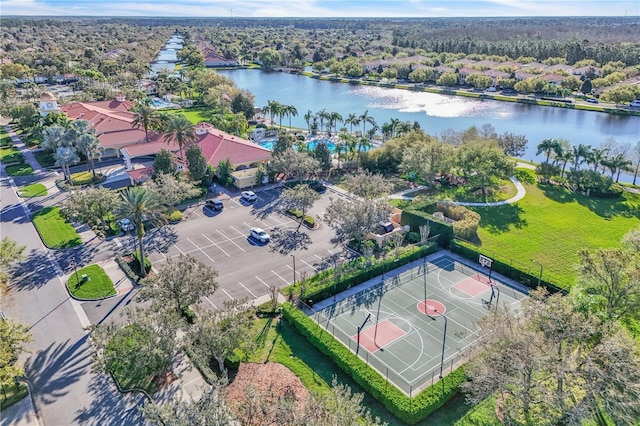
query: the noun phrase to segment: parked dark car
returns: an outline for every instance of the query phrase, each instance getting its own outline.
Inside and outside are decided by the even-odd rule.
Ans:
[[[224,206],[221,200],[220,200],[216,198],[211,198],[213,199],[207,199],[205,203],[205,206],[211,209],[216,211],[220,211],[222,210]]]

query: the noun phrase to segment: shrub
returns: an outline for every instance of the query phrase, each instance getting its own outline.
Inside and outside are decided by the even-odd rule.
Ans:
[[[80,173],[75,173],[71,175],[71,181],[73,185],[81,185],[79,186],[87,185],[93,183],[93,174],[90,172],[78,172]]]
[[[479,214],[468,209],[466,207],[446,202],[439,202],[437,205],[436,210],[443,213],[446,216],[456,221],[453,224],[453,232],[455,236],[467,239],[472,239],[476,234],[480,220],[480,216]]]
[[[178,210],[174,210],[174,211],[170,213],[167,217],[167,220],[172,223],[179,222],[182,220],[183,216],[182,212]]]
[[[460,386],[466,379],[463,368],[458,368],[445,377],[442,381],[427,388],[419,394],[412,398],[408,397],[394,386],[390,386],[386,379],[352,352],[329,333],[304,314],[295,308],[289,303],[285,303],[283,307],[283,316],[312,344],[327,356],[379,401],[394,415],[408,424],[414,424],[424,419],[459,392]]]

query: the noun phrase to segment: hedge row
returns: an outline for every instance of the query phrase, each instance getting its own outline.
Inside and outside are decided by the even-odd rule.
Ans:
[[[323,300],[340,292],[378,276],[395,268],[399,267],[428,255],[437,251],[439,247],[434,243],[428,243],[422,246],[413,247],[401,253],[397,259],[390,256],[386,259],[367,266],[363,262],[362,257],[343,265],[341,277],[336,281],[335,274],[333,269],[327,269],[300,283],[296,288],[288,287],[286,291],[290,294],[304,286],[307,290],[299,296],[308,304],[310,300],[315,301]]]
[[[419,226],[429,224],[431,235],[439,235],[438,244],[443,247],[448,247],[449,243],[454,236],[452,224],[440,220],[434,217],[430,214],[424,211],[410,209],[412,210],[403,210],[400,224],[404,226],[409,224],[411,232],[419,232]]]
[[[438,202],[436,209],[436,211],[443,213],[447,217],[456,221],[453,224],[453,229],[454,235],[466,239],[471,239],[477,234],[477,230],[480,222],[480,215],[476,212],[472,211],[465,207],[448,202]]]
[[[394,386],[389,384],[386,379],[341,343],[336,340],[326,331],[303,313],[295,308],[289,303],[284,303],[283,308],[283,316],[312,344],[335,363],[380,402],[394,415],[401,420],[409,424],[414,424],[423,420],[459,392],[460,386],[466,379],[463,368],[456,369],[439,382],[427,388],[419,394],[412,398],[408,397]]]
[[[315,226],[315,219],[312,217],[308,215],[304,215],[304,218],[303,222],[307,227],[312,228]],[[301,211],[293,209],[290,209],[285,212],[299,220],[303,215]]]
[[[535,275],[521,270],[509,264],[498,259],[493,258],[492,267],[492,271],[496,272],[521,283],[530,288],[537,288],[540,275]],[[453,252],[458,254],[472,261],[477,262],[480,254],[487,254],[481,252],[477,247],[459,240],[453,240],[450,244],[449,249]],[[561,292],[566,293],[567,289],[544,280],[540,280],[540,285],[546,288],[549,292],[554,293]]]

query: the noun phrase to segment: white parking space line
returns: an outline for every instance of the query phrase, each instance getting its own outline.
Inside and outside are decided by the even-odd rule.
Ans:
[[[225,235],[222,231],[218,230],[216,230],[219,234],[223,236],[226,240],[232,243],[237,247],[243,251],[244,252],[246,252],[246,250],[240,246],[231,239]]]
[[[204,299],[210,303],[215,309],[219,309],[218,308],[208,297],[204,296]]]
[[[300,259],[301,263],[302,262],[311,268],[316,272],[319,270],[313,266],[305,261],[306,260]]]
[[[262,283],[268,288],[270,288],[270,285],[268,284],[259,277],[257,276],[254,277],[257,279]]]
[[[234,227],[232,226],[229,227],[234,230],[236,232],[241,236],[247,236],[245,235],[247,234],[243,233]]]
[[[243,288],[251,294],[253,298],[257,298],[257,296],[248,288],[241,282],[238,282]]]
[[[118,240],[120,239],[116,237],[115,239],[114,237],[114,241],[118,247],[119,248],[123,247],[122,243]]]
[[[186,238],[186,240],[193,244],[198,250],[202,253],[213,263],[215,263],[214,259],[213,259],[197,245],[190,239],[188,238]]]
[[[186,253],[181,250],[176,244],[172,244],[182,255],[186,255]]]
[[[287,284],[289,284],[289,280],[286,279],[281,276],[274,271],[272,270],[270,271],[284,282]]]
[[[220,288],[220,290],[222,290],[231,300],[235,300],[224,288]]]
[[[211,242],[213,246],[215,246],[219,249],[225,254],[229,257],[231,257],[230,254],[229,254],[216,243],[204,234],[201,234],[202,236]]]

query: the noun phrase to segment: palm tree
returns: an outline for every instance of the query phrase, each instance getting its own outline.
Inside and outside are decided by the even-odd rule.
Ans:
[[[134,119],[132,122],[132,127],[142,127],[145,132],[145,141],[149,143],[149,130],[159,127],[160,121],[159,116],[157,110],[146,104],[141,103],[134,106],[131,110],[134,114]]]
[[[602,162],[607,156],[606,154],[610,151],[608,148],[597,149],[599,148],[593,148],[590,153],[587,159],[587,163],[595,165],[593,171],[597,172],[598,167],[600,166]]]
[[[361,166],[362,158],[362,152],[368,150],[372,145],[372,143],[370,139],[366,137],[361,137],[357,142],[358,159],[358,163],[359,167]]]
[[[375,127],[376,124],[375,119],[372,117],[368,115],[368,110],[364,110],[366,111],[359,117],[361,122],[363,125],[363,135],[366,134],[366,124],[368,123]]]
[[[174,114],[169,117],[169,119],[166,125],[164,139],[166,143],[174,143],[179,146],[180,156],[184,161],[183,151],[183,147],[195,141],[197,138],[193,124],[182,114]]]
[[[304,116],[305,122],[306,122],[308,127],[308,131],[311,132],[311,124],[312,120],[314,117],[313,112],[310,110],[308,110],[306,114]]]
[[[339,123],[343,123],[343,119],[342,115],[337,112],[331,112],[329,118],[330,122],[333,126],[336,133],[337,133],[337,124]]]
[[[393,133],[393,127],[391,123],[388,123],[386,122],[382,125],[381,130],[383,138],[383,141],[387,138],[391,137]]]
[[[90,133],[85,133],[79,137],[76,143],[79,150],[84,154],[87,159],[89,165],[93,175],[93,179],[96,180],[95,164],[95,160],[96,156],[100,156],[102,151],[99,145],[100,141],[94,134]]]
[[[573,160],[573,152],[569,150],[565,150],[561,148],[555,153],[555,158],[557,162],[562,163],[561,173],[561,177],[563,177],[566,167],[567,163]]]
[[[151,192],[147,191],[144,187],[136,186],[126,190],[121,193],[122,198],[121,203],[116,209],[116,216],[119,218],[128,218],[135,225],[136,233],[138,240],[138,249],[140,268],[140,277],[146,276],[146,271],[144,266],[145,260],[144,254],[143,239],[145,232],[144,223],[146,219],[156,223],[160,219],[159,210],[159,203]]]
[[[602,161],[602,164],[606,166],[611,172],[611,177],[612,179],[617,172],[616,178],[616,182],[619,182],[619,177],[622,171],[631,171],[632,161],[628,160],[623,154],[619,154],[615,156]]]
[[[291,121],[291,117],[293,116],[297,116],[298,112],[295,106],[291,105],[286,105],[284,106],[283,107],[283,112],[288,116],[289,120],[289,126],[290,130],[292,128]]]
[[[544,139],[541,143],[537,145],[537,150],[536,155],[540,155],[541,153],[545,153],[546,157],[545,162],[549,162],[550,155],[559,148],[559,143],[557,139],[550,138]]]
[[[585,162],[589,156],[591,147],[587,145],[580,144],[572,147],[573,159],[573,163],[574,167],[573,168],[574,172],[578,171],[579,166]]]
[[[348,115],[348,117],[344,120],[344,124],[346,124],[350,125],[350,133],[353,133],[353,126],[359,126],[360,122],[360,118],[354,113],[352,113]]]
[[[268,100],[267,106],[263,107],[263,112],[269,114],[272,127],[273,129],[274,127],[274,118],[275,116],[280,114],[281,112],[282,106],[278,101],[274,101]]]
[[[635,158],[636,162],[636,166],[635,168],[633,181],[633,185],[636,185],[636,179],[638,175],[638,172],[640,168],[640,141],[638,141],[638,142],[633,148],[633,154]]]
[[[397,132],[398,128],[399,123],[400,125],[400,120],[396,118],[391,118],[389,123],[392,137],[396,137],[398,136]]]
[[[409,133],[412,129],[412,125],[410,122],[406,121],[405,122],[401,122],[397,124],[396,131],[396,135],[399,136]]]
[[[321,109],[323,110],[317,112],[316,115],[320,122],[320,128],[322,132],[322,128],[323,130],[325,120],[329,120],[330,119],[330,115],[325,109]]]

